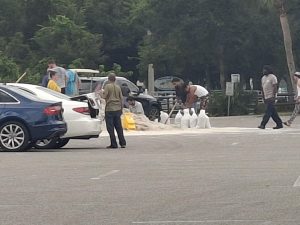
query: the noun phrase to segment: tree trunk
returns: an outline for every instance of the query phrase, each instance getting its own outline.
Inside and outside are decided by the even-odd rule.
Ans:
[[[224,46],[221,45],[219,49],[219,64],[220,80],[220,84],[222,91],[225,91],[225,71],[224,54]]]
[[[282,11],[280,15],[280,19],[283,35],[285,48],[287,63],[289,71],[290,80],[293,85],[293,89],[296,94],[296,87],[293,81],[293,75],[296,70],[295,69],[295,64],[293,55],[292,42],[291,34],[287,16],[284,10],[282,8]],[[290,93],[293,90],[289,90]]]

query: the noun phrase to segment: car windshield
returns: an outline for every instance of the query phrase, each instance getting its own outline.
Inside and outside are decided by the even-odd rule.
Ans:
[[[36,88],[40,90],[41,90],[51,95],[61,99],[70,100],[70,97],[61,93],[57,92],[47,88],[39,86],[39,87]]]

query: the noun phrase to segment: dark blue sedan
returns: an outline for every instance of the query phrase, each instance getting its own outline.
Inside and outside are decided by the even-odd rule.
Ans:
[[[61,102],[55,102],[42,100],[28,93],[16,88],[0,84],[0,151],[22,151],[27,149],[34,143],[38,140],[50,138],[60,137],[67,131],[67,127],[62,115],[62,107]]]

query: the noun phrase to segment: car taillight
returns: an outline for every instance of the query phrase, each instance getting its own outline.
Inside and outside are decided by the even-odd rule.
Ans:
[[[77,108],[73,108],[73,111],[83,114],[88,115],[90,115],[90,111],[88,107],[79,107]]]
[[[62,107],[60,106],[48,106],[50,107],[46,107],[44,110],[44,113],[49,116],[56,115],[60,114],[62,111]]]

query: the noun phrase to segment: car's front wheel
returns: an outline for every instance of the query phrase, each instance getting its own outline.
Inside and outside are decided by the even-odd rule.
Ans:
[[[150,111],[148,116],[149,120],[154,121],[155,119],[159,119],[160,116],[160,112],[159,108],[155,106],[151,106]]]
[[[29,145],[29,139],[30,139],[28,130],[27,129],[22,123],[15,121],[9,121],[7,122],[6,122],[0,126],[0,146],[1,151],[22,151],[27,150],[27,149]]]

